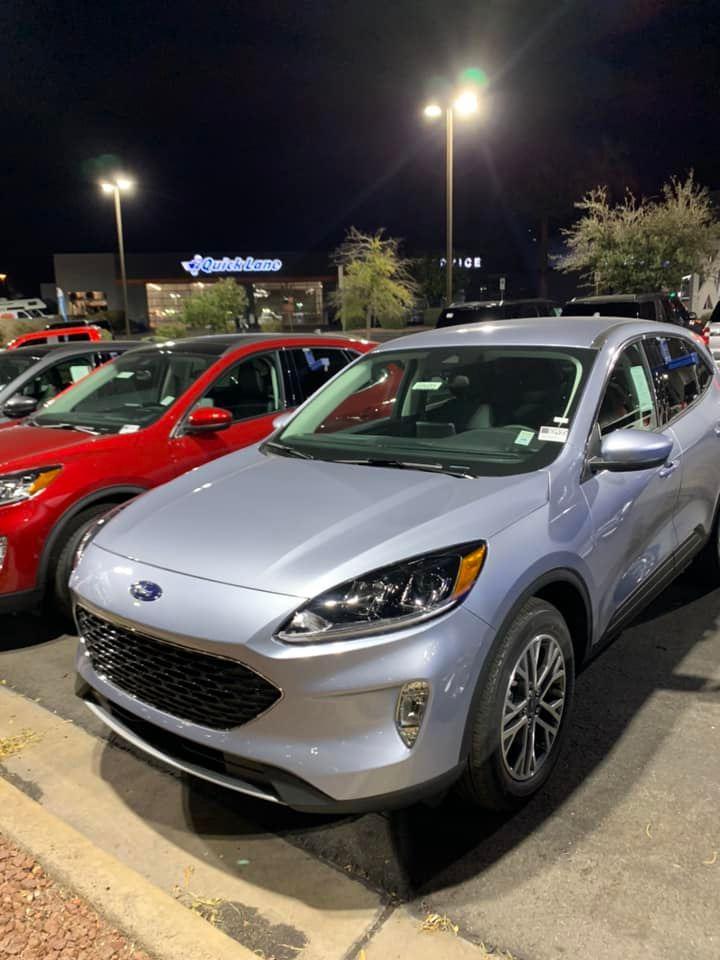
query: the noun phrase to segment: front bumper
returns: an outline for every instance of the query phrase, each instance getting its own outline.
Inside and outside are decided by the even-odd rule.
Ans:
[[[40,496],[20,503],[0,506],[0,536],[6,537],[6,549],[3,563],[0,567],[0,610],[14,611],[25,608],[33,603],[41,592],[38,583],[44,547],[52,526],[53,516]]]
[[[71,584],[78,600],[108,617],[136,624],[142,632],[211,654],[236,659],[280,688],[283,696],[265,713],[233,729],[215,729],[183,719],[136,699],[95,671],[82,641],[77,655],[78,691],[100,717],[120,735],[173,766],[240,791],[305,810],[324,811],[371,809],[409,803],[424,793],[438,791],[458,775],[462,762],[462,743],[468,711],[482,661],[493,638],[492,629],[462,606],[437,619],[400,632],[344,642],[295,646],[273,640],[274,632],[304,599],[256,591],[173,573],[117,557],[91,544]],[[418,741],[411,750],[404,745],[394,725],[398,691],[409,680],[428,680],[432,689]],[[129,586],[141,578],[161,584],[163,592],[158,602],[142,603],[131,598]]]

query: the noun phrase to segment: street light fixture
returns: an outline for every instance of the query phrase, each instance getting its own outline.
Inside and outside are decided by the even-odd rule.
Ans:
[[[117,175],[111,179],[100,181],[101,190],[106,194],[113,194],[119,253],[126,335],[129,337],[131,333],[128,306],[127,282],[125,260],[120,194],[134,189],[134,181],[125,176]]]
[[[453,121],[455,112],[463,119],[479,112],[481,104],[476,90],[471,87],[466,87],[458,90],[447,100],[444,106],[439,102],[431,101],[423,108],[423,115],[430,120],[439,119],[444,112],[446,121],[446,300],[448,305],[452,302],[453,292],[453,151],[454,129]]]

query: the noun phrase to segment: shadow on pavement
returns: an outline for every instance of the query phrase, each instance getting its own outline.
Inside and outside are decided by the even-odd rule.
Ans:
[[[0,615],[0,654],[44,644],[53,641],[66,632],[68,625],[48,613],[39,611],[30,613]]]
[[[693,648],[716,637],[720,592],[706,592],[689,573],[674,584],[650,609],[582,672],[577,684],[574,716],[567,749],[547,787],[516,815],[493,815],[464,808],[450,795],[435,806],[421,805],[395,812],[343,818],[320,818],[259,802],[191,778],[184,779],[184,815],[189,832],[206,840],[217,868],[232,871],[231,863],[220,855],[223,839],[230,843],[271,832],[391,896],[410,899],[477,877],[528,839],[549,818],[555,817],[572,799],[576,790],[607,763],[621,763],[611,754],[647,701],[658,691],[669,690],[691,693],[716,689],[706,677],[684,675],[678,668]],[[665,723],[643,728],[642,735],[632,737],[623,752],[623,769],[613,771],[610,788],[598,778],[578,809],[573,811],[572,828],[574,836],[594,829],[629,790],[673,729],[675,714],[669,711]],[[107,755],[101,765],[102,776],[112,784],[115,776],[113,760]],[[543,859],[552,860],[560,851],[544,848],[535,861],[540,873]],[[177,837],[173,826],[156,822],[156,829]],[[126,795],[125,800],[135,806],[137,801]],[[120,781],[115,788],[124,796]]]

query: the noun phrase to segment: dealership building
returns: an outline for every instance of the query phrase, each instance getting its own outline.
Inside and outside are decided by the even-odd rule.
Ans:
[[[231,277],[247,288],[258,320],[280,320],[285,325],[322,324],[326,319],[329,293],[338,287],[338,268],[332,264],[327,254],[308,254],[256,251],[206,253],[128,254],[126,258],[129,316],[134,321],[148,320],[154,324],[170,321],[180,313],[183,300],[219,279]],[[54,298],[56,288],[63,292],[69,316],[88,317],[100,312],[122,310],[123,304],[118,256],[114,253],[62,253],[54,255],[54,284],[43,285],[43,292]]]

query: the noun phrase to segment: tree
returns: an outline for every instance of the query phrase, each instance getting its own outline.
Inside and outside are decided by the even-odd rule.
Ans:
[[[245,290],[231,278],[225,278],[190,296],[183,304],[181,319],[187,326],[208,328],[217,332],[227,332],[237,329],[236,320],[245,314],[248,300]]]
[[[336,251],[335,262],[343,268],[343,278],[341,286],[331,299],[338,308],[344,330],[367,327],[368,332],[376,322],[385,327],[398,327],[413,304],[417,291],[417,286],[411,275],[411,262],[399,256],[400,240],[383,237],[383,229],[368,235],[351,226],[344,242]]]
[[[581,271],[581,282],[601,293],[638,293],[663,289],[678,290],[684,275],[701,272],[717,251],[720,231],[707,190],[698,186],[691,172],[684,181],[674,177],[663,186],[661,198],[656,199],[636,198],[629,190],[622,202],[611,207],[606,187],[595,187],[575,205],[583,214],[572,227],[564,231],[569,252],[559,259],[559,266],[564,272]]]

